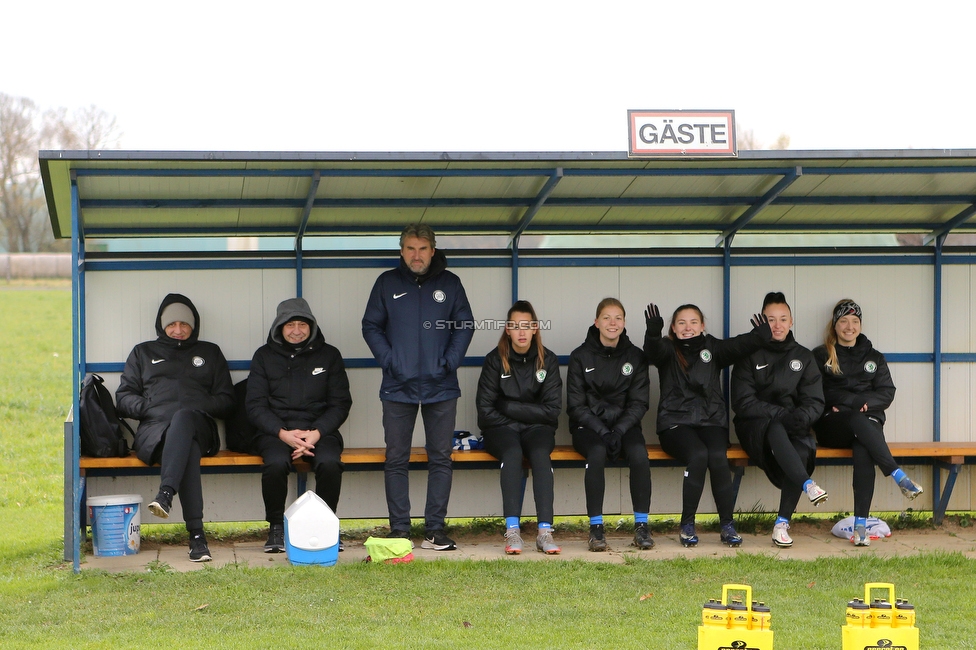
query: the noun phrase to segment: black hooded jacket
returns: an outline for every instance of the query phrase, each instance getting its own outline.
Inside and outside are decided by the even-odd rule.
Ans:
[[[809,455],[807,473],[813,472],[816,444],[809,428],[820,416],[825,406],[820,372],[813,355],[809,350],[796,342],[790,331],[785,341],[767,341],[761,349],[736,364],[732,374],[731,396],[737,437],[752,460],[765,471],[774,485],[781,487],[783,478],[765,438],[770,422],[790,416],[791,429],[786,432],[792,437],[801,439],[814,453]]]
[[[198,340],[201,323],[197,310],[189,299],[179,294],[169,294],[163,300],[157,313],[155,327],[158,336],[156,340],[138,344],[128,356],[116,395],[117,408],[121,416],[140,421],[135,437],[134,448],[140,460],[149,464],[174,414],[180,409],[195,409],[216,418],[226,417],[234,407],[234,392],[226,360],[217,344]],[[177,302],[186,305],[193,313],[195,326],[186,340],[176,340],[167,336],[161,323],[162,313],[167,306]],[[206,455],[215,454],[218,448],[200,450]]]
[[[257,350],[252,359],[247,388],[246,406],[248,417],[260,435],[278,437],[280,430],[318,430],[322,436],[331,435],[341,438],[338,430],[348,417],[352,402],[348,380],[340,352],[334,346],[327,344],[305,299],[297,298],[282,302],[269,332],[267,343]],[[301,318],[311,323],[309,336],[299,347],[286,342],[282,335],[282,326],[288,322]]]
[[[648,363],[658,367],[660,386],[660,399],[657,417],[657,429],[658,433],[680,425],[695,427],[728,427],[728,410],[722,389],[721,370],[758,350],[772,336],[768,324],[764,324],[750,332],[724,340],[705,334],[675,342],[671,338],[662,338],[663,318],[649,320],[644,341],[644,350]],[[687,370],[682,368],[678,358],[679,351],[688,364]]]
[[[824,414],[832,411],[832,407],[837,407],[840,411],[851,410],[858,411],[865,403],[869,406],[865,414],[876,419],[883,424],[885,420],[885,411],[893,401],[896,390],[884,355],[872,347],[872,343],[864,334],[860,334],[851,348],[836,343],[835,349],[842,374],[836,375],[825,365],[828,357],[826,346],[820,345],[812,351],[823,378],[823,387],[825,402]]]
[[[556,428],[562,407],[562,386],[558,358],[552,351],[544,348],[544,368],[537,371],[538,356],[534,344],[526,355],[510,350],[509,357],[510,371],[505,373],[497,346],[486,355],[478,386],[476,399],[479,427],[482,431],[496,427],[506,427],[518,432],[522,432],[532,426],[544,425]]]
[[[567,408],[571,429],[582,427],[592,430],[602,436],[612,430],[622,433],[636,427],[640,430],[642,418],[649,408],[649,381],[646,362],[640,350],[632,343],[624,330],[620,335],[616,347],[606,347],[601,343],[599,328],[590,325],[585,342],[572,352],[567,373]]]

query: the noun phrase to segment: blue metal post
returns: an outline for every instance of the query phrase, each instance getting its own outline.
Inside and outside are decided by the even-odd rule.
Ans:
[[[513,305],[519,298],[519,245],[520,235],[516,235],[512,240],[511,269],[511,296]]]
[[[315,199],[320,182],[321,174],[319,170],[314,170],[312,176],[309,190],[301,217],[299,228],[296,234],[295,247],[296,289],[296,297],[302,297],[303,287],[303,238],[306,231],[311,210],[314,205]]]
[[[71,466],[70,495],[71,510],[70,539],[66,538],[64,542],[66,546],[70,545],[73,569],[75,573],[80,572],[81,522],[80,518],[81,496],[79,415],[80,385],[85,370],[83,305],[84,299],[83,269],[84,257],[84,246],[81,234],[80,215],[80,205],[77,182],[72,172],[71,186],[72,262],[72,325],[73,339],[72,370],[72,424],[70,428],[70,436],[66,436],[66,460],[70,449]]]
[[[933,341],[933,440],[937,442],[941,440],[941,375],[942,353],[941,328],[943,300],[942,294],[943,266],[942,251],[947,232],[935,236],[934,260]],[[937,519],[936,526],[941,524],[940,510],[944,516],[946,503],[940,506],[941,476],[941,468],[939,463],[934,463],[932,468],[933,474],[933,508]],[[950,470],[950,481],[954,482],[955,477]],[[951,491],[951,484],[946,486]]]

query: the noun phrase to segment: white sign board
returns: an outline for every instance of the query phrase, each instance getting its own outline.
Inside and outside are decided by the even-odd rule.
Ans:
[[[629,132],[629,156],[634,157],[737,156],[735,137],[734,110],[628,110]]]

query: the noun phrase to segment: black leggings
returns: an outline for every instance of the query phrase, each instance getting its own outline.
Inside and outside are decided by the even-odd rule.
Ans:
[[[519,517],[521,512],[524,485],[522,466],[523,456],[528,459],[532,470],[534,496],[538,522],[551,524],[553,520],[554,480],[550,457],[555,445],[555,428],[543,425],[536,425],[519,432],[507,427],[491,428],[482,432],[486,450],[501,461],[500,480],[503,503],[503,516],[508,517]]]
[[[883,427],[881,423],[860,412],[854,411],[830,412],[813,425],[819,444],[825,447],[852,449],[853,459],[854,517],[868,517],[875,487],[875,464],[885,476],[890,476],[898,466],[891,454],[884,437]]]
[[[693,524],[703,490],[706,470],[710,473],[711,489],[722,525],[731,524],[734,505],[734,495],[727,454],[729,443],[728,429],[723,427],[695,427],[681,425],[658,433],[663,451],[687,465],[683,481],[681,525]]]
[[[200,464],[202,454],[201,449],[213,452],[213,441],[216,434],[216,424],[212,418],[200,411],[188,409],[181,409],[175,413],[161,443],[155,448],[153,462],[160,464],[160,488],[164,487],[179,495],[186,527],[190,531],[202,529],[203,523],[203,499]]]
[[[781,495],[778,516],[789,520],[795,510],[803,491],[802,486],[810,477],[806,470],[811,451],[810,447],[799,439],[791,438],[779,420],[771,420],[766,432],[766,440],[771,450],[776,463],[784,474]]]
[[[605,490],[605,469],[607,457],[606,445],[600,435],[590,429],[579,427],[572,432],[573,445],[577,452],[584,456],[586,460],[584,479],[587,515],[591,517],[602,515]],[[650,468],[645,440],[640,427],[635,427],[622,434],[622,456],[626,459],[630,472],[630,489],[634,513],[648,513],[650,508],[651,488]]]
[[[263,457],[262,480],[262,492],[266,513],[266,520],[271,524],[282,524],[288,488],[288,475],[294,468],[291,456],[294,449],[278,438],[258,433],[252,445],[255,451]],[[340,494],[344,466],[340,459],[343,448],[342,436],[337,432],[321,436],[315,445],[313,457],[302,457],[309,462],[315,474],[316,480],[315,493],[336,513]]]

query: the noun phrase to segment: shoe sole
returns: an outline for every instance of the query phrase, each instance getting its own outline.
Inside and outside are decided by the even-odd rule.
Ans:
[[[559,548],[547,550],[542,548],[537,547],[537,551],[543,553],[547,555],[557,555],[561,553],[561,549]]]
[[[871,545],[869,540],[861,542],[853,541],[854,546],[862,547],[866,547]]]
[[[632,542],[631,546],[638,548],[640,550],[650,550],[654,548],[654,542],[644,543],[646,544],[641,544],[635,541],[636,542]]]
[[[165,519],[169,519],[169,513],[165,510],[162,507],[157,501],[152,501],[147,507],[150,513],[159,518]]]
[[[742,540],[735,541],[733,540],[724,540],[723,538],[722,542],[732,548],[738,547],[742,545]]]
[[[523,552],[522,551],[521,549],[515,549],[506,547],[505,552],[508,555],[519,555]]]
[[[212,557],[208,554],[204,555],[199,558],[194,558],[190,557],[190,561],[193,562],[208,562],[212,560]]]
[[[283,546],[280,547],[276,546],[268,547],[270,546],[264,546],[264,553],[272,554],[283,553],[285,550]]]
[[[792,547],[793,543],[791,540],[789,543],[782,542],[774,539],[773,543],[776,547],[783,548],[788,548]]]
[[[916,492],[907,493],[903,492],[903,495],[909,500],[914,500],[919,496],[920,496],[924,490],[920,489]]]
[[[681,543],[683,547],[688,548],[692,548],[698,546],[698,540],[690,540],[680,539]]]
[[[814,506],[818,506],[827,501],[829,496],[826,494],[821,495],[821,496],[811,500],[811,504]]]
[[[596,545],[591,542],[588,546],[590,552],[605,552],[608,547],[606,543],[604,543],[601,545]]]

